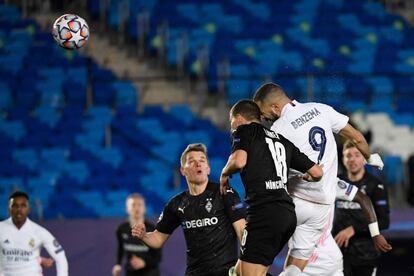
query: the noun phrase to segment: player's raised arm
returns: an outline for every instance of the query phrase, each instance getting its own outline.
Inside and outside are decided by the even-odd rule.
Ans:
[[[378,168],[379,168],[381,171],[384,165],[382,160],[379,154],[375,153],[371,154],[370,151],[369,146],[365,138],[361,132],[357,130],[348,123],[343,129],[339,131],[339,134],[344,137],[350,140],[358,149],[365,158],[367,161],[367,163]]]
[[[356,129],[351,125],[348,122],[347,125],[342,129],[339,132],[340,135],[348,139],[354,144],[356,145],[356,146],[367,160],[369,159],[370,155],[370,151],[369,146],[365,138],[361,132]]]

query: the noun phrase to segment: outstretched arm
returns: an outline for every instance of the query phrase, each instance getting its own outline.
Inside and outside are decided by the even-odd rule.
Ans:
[[[162,247],[168,239],[170,235],[162,233],[157,230],[155,230],[152,232],[146,232],[145,224],[141,223],[137,224],[132,227],[132,236],[133,236],[141,240],[148,246],[155,249],[158,249]]]

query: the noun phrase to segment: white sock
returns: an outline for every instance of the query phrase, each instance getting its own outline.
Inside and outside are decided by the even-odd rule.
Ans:
[[[302,272],[301,271],[297,266],[293,265],[290,265],[284,269],[284,271],[278,276],[296,276],[301,275]]]

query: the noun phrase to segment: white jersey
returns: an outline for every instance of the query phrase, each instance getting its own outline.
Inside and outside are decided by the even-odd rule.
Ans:
[[[279,133],[289,140],[314,162],[323,165],[324,174],[322,178],[319,182],[309,182],[301,180],[291,184],[289,192],[293,195],[302,199],[321,204],[333,204],[335,199],[335,190],[338,166],[337,147],[333,133],[337,133],[347,125],[349,118],[343,114],[339,113],[329,106],[321,103],[307,103],[303,104],[293,101],[283,108],[280,118],[272,125],[271,129],[277,133]]]
[[[315,250],[309,259],[308,263],[303,272],[303,275],[332,276],[338,276],[343,275],[343,256],[331,233],[334,211],[334,206],[332,206],[330,217],[324,230],[324,232],[318,242]],[[337,178],[336,193],[336,198],[341,200],[352,201],[358,191],[357,187]]]
[[[48,230],[28,219],[20,229],[15,226],[11,218],[8,219],[0,222],[0,275],[5,276],[38,276],[42,275],[42,269],[40,265],[40,253],[42,246],[46,249],[50,256],[55,260],[56,264],[57,276],[68,276],[68,266],[65,254],[63,248],[51,234]]]

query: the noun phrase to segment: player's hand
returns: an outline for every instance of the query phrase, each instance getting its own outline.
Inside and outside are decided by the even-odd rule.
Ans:
[[[130,263],[133,269],[138,270],[144,268],[146,265],[145,261],[141,258],[134,255],[131,258]]]
[[[376,249],[380,252],[384,252],[383,253],[390,251],[392,248],[392,247],[387,241],[383,235],[377,235],[372,238]]]
[[[220,180],[220,193],[222,194],[226,194],[228,189],[230,189],[229,178],[229,177],[222,174],[221,173]]]
[[[49,268],[53,266],[54,260],[50,258],[47,258],[41,257],[40,264],[42,268]]]
[[[306,173],[304,173],[301,178],[306,181],[311,182],[316,182],[316,180],[314,180],[310,174]]]
[[[122,267],[119,265],[115,265],[112,270],[112,276],[121,276]]]
[[[354,228],[351,226],[349,226],[341,231],[335,236],[335,240],[339,247],[348,247],[349,241],[354,235],[355,233]]]
[[[144,237],[146,233],[145,223],[138,223],[133,226],[131,232],[133,237],[135,237],[142,240]]]
[[[380,170],[382,170],[384,166],[384,164],[379,154],[377,153],[372,153],[367,161],[368,164],[372,166],[376,167]]]

